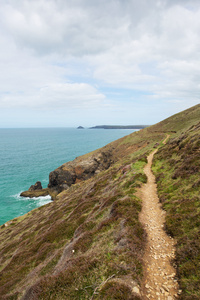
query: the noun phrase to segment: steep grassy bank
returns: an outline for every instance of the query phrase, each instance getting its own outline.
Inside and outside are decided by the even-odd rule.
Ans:
[[[141,201],[134,194],[138,186],[147,180],[142,170],[146,162],[145,156],[141,156],[134,160],[130,156],[114,165],[108,170],[87,181],[74,185],[69,189],[59,194],[56,201],[33,211],[21,218],[14,219],[8,226],[1,226],[0,239],[1,266],[0,279],[0,292],[2,299],[21,299],[24,294],[24,299],[91,299],[140,299],[138,291],[142,277],[142,258],[145,241],[145,233],[137,218],[141,208]]]
[[[200,168],[200,123],[196,122],[185,131],[181,131],[168,141],[167,145],[161,148],[155,156],[153,171],[156,174],[159,197],[166,212],[166,231],[177,240],[176,263],[180,287],[182,290],[181,299],[200,299],[200,224],[200,180],[199,176]]]
[[[199,221],[192,225],[192,220],[198,220],[199,204],[197,169],[193,168],[197,162],[197,157],[195,153],[199,153],[199,128],[194,126],[200,118],[200,105],[176,115],[153,126],[144,129],[112,143],[102,149],[112,149],[113,163],[108,170],[100,172],[92,178],[75,184],[58,195],[55,201],[32,211],[23,217],[17,218],[0,227],[0,291],[1,299],[125,299],[141,299],[139,292],[140,285],[142,278],[142,261],[146,238],[145,232],[138,219],[142,201],[135,196],[136,188],[147,180],[143,172],[147,154],[162,141],[167,133],[171,134],[171,139],[167,145],[161,147],[158,153],[154,169],[157,177],[160,198],[167,212],[167,227],[168,232],[178,238],[177,261],[180,265],[178,270],[183,296],[198,297],[197,284],[200,274],[186,263],[192,261],[197,267],[199,254],[198,242],[196,238],[199,233]],[[80,161],[90,156],[95,152],[79,157]],[[180,193],[184,193],[183,204],[178,199]],[[191,290],[187,289],[189,280],[193,286]],[[184,154],[187,153],[188,161],[184,161]],[[191,147],[187,147],[189,139]],[[184,176],[185,168],[189,168]],[[184,229],[183,222],[188,230]],[[183,139],[178,143],[182,135]]]

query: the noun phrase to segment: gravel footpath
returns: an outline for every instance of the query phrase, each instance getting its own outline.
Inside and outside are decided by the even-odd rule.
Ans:
[[[175,252],[175,241],[165,233],[163,229],[165,220],[165,213],[162,209],[157,194],[157,187],[155,181],[155,177],[152,172],[151,168],[153,157],[157,150],[154,150],[148,157],[148,162],[144,169],[144,171],[148,179],[147,183],[143,185],[138,194],[143,201],[143,207],[140,216],[140,220],[143,224],[147,233],[147,238],[148,240],[144,257],[144,279],[142,287],[142,299],[149,299],[160,300],[164,299],[169,300],[176,299],[179,293],[177,280],[175,279],[176,271],[170,262],[173,260]]]

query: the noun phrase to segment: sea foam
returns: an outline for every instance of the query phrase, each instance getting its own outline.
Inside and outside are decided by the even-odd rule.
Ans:
[[[45,196],[33,197],[32,198],[28,197],[22,197],[20,196],[21,192],[11,196],[12,197],[16,199],[18,201],[23,201],[30,202],[32,204],[34,201],[37,207],[38,205],[38,207],[46,204],[52,202],[51,197],[50,195]]]

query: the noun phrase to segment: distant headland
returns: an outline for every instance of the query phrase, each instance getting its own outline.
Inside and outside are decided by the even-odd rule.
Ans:
[[[97,126],[91,127],[88,129],[143,129],[149,126],[150,125],[101,125]]]

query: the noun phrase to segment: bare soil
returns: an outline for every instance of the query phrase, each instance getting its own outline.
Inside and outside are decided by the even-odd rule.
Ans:
[[[152,172],[151,168],[153,157],[157,150],[154,150],[148,157],[148,162],[144,169],[144,171],[148,179],[147,183],[143,185],[139,192],[139,196],[143,201],[143,207],[140,216],[140,220],[143,224],[147,233],[147,244],[144,259],[144,280],[142,286],[142,299],[155,299],[159,300],[163,299],[170,300],[178,298],[178,284],[175,277],[176,271],[172,264],[175,252],[175,241],[170,237],[166,233],[163,229],[165,220],[165,213],[162,209],[157,194],[157,187],[155,182],[155,178]],[[163,142],[164,144],[168,136]]]

